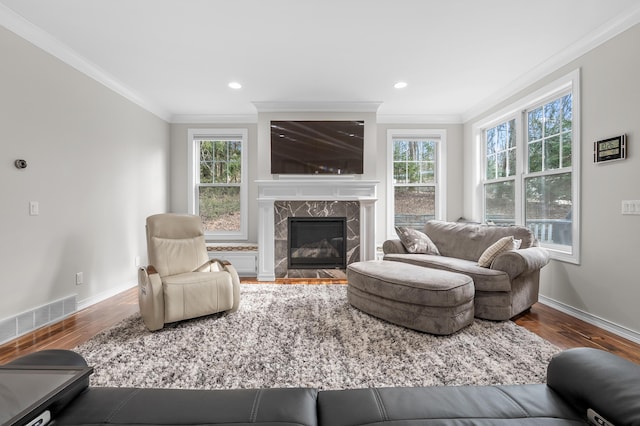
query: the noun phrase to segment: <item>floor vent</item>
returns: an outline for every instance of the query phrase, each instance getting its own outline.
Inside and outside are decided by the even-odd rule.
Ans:
[[[36,329],[59,321],[77,311],[77,305],[76,294],[65,298],[54,301],[48,304],[0,321],[0,345]]]

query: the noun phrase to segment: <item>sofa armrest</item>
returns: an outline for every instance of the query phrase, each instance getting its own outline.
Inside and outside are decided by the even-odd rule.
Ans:
[[[147,328],[151,331],[162,329],[164,325],[164,298],[161,278],[153,266],[148,266],[147,268],[143,267],[139,268],[138,273],[138,294],[140,313]]]
[[[240,281],[239,276],[234,266],[228,260],[215,259],[211,259],[194,271],[199,272],[203,272],[224,271],[230,274],[232,280],[233,292],[233,306],[228,312],[234,312],[238,309],[240,300]]]
[[[576,410],[586,417],[588,408],[593,410],[608,421],[616,425],[633,425],[640,424],[640,366],[618,356],[598,349],[588,348],[573,348],[560,353],[551,360],[547,370],[547,384]]]
[[[408,253],[401,241],[398,239],[393,239],[391,240],[386,240],[383,244],[382,248],[384,254],[404,254]]]
[[[84,357],[78,353],[70,350],[62,349],[45,349],[21,356],[6,364],[8,366],[34,366],[41,367],[46,366],[55,368],[63,366],[74,367],[87,367],[88,365]],[[90,378],[88,376],[82,380],[73,384],[66,389],[59,395],[55,399],[47,409],[51,412],[54,418],[80,394],[86,391],[90,384]]]
[[[490,269],[498,270],[506,272],[511,280],[522,274],[527,274],[539,270],[549,262],[549,256],[546,249],[539,247],[528,248],[504,252],[497,256],[491,264]]]
[[[221,265],[223,269],[231,275],[233,288],[233,307],[228,312],[234,312],[238,309],[240,301],[240,280],[237,272],[235,268],[229,261],[223,260],[213,259]]]

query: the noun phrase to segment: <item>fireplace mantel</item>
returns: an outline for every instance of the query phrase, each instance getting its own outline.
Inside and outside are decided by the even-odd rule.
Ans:
[[[378,181],[366,180],[336,176],[309,176],[267,180],[257,180],[259,213],[258,236],[258,273],[257,280],[262,281],[275,281],[274,237],[275,229],[274,205],[275,201],[360,201],[360,254],[361,260],[375,260],[375,204],[377,200],[377,189]]]

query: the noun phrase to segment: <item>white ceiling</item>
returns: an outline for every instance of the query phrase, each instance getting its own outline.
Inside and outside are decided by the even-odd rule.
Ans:
[[[639,0],[196,0],[0,0],[0,24],[33,42],[163,118],[170,121],[256,116],[256,102],[294,103],[313,102],[350,103],[380,102],[379,117],[427,117],[431,120],[465,120],[488,104],[531,82],[640,21]],[[235,91],[226,86],[231,81],[241,82],[243,88]],[[392,88],[399,79],[409,83],[405,90]]]

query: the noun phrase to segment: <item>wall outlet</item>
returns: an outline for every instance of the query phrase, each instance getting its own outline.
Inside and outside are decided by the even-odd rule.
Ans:
[[[76,285],[80,285],[83,284],[83,272],[80,272],[76,273],[75,282],[76,280]]]
[[[141,263],[141,261],[140,256],[136,256],[134,259],[134,263],[135,267],[140,267]]]

